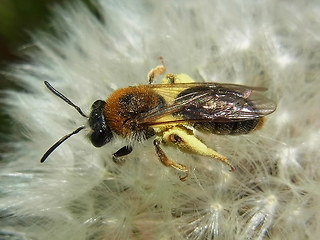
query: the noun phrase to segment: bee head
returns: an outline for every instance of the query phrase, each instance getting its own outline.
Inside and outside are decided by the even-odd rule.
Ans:
[[[76,105],[69,99],[56,89],[50,85],[50,83],[46,81],[43,82],[49,90],[68,104],[73,107],[84,117],[89,119],[89,125],[92,130],[90,134],[90,139],[92,143],[95,147],[100,147],[104,145],[110,141],[113,137],[113,135],[110,128],[105,120],[104,114],[105,102],[106,101],[98,100],[92,104],[90,116],[89,117],[85,114],[83,112],[80,107]],[[42,157],[40,161],[42,164],[53,151],[69,138],[87,127],[81,126],[72,132],[64,136],[60,139],[48,149]]]
[[[91,108],[91,112],[89,118],[89,125],[92,131],[91,132],[89,136],[92,143],[95,147],[100,147],[104,145],[112,140],[113,136],[112,132],[108,124],[105,119],[104,115],[104,111],[106,103],[105,101],[101,100],[97,100],[92,104]]]

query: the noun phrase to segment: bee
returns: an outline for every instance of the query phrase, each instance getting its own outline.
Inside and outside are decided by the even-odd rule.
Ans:
[[[91,112],[88,116],[77,106],[61,93],[50,85],[47,81],[44,82],[47,88],[57,96],[76,109],[82,116],[87,118],[90,129],[89,137],[92,144],[96,147],[101,147],[108,143],[117,135],[129,140],[130,144],[121,148],[112,155],[113,161],[119,164],[123,162],[123,157],[131,153],[133,149],[132,145],[134,141],[141,142],[154,136],[153,143],[157,157],[163,165],[177,169],[185,174],[179,177],[181,181],[187,180],[189,168],[168,157],[162,149],[162,145],[170,144],[183,151],[216,159],[228,165],[233,172],[235,168],[226,157],[213,150],[194,135],[194,130],[221,135],[234,135],[245,134],[261,128],[265,120],[265,116],[275,111],[276,107],[275,103],[260,93],[267,88],[224,83],[202,82],[196,82],[185,74],[166,74],[160,84],[153,84],[156,77],[165,73],[166,68],[161,58],[162,64],[151,70],[148,75],[149,84],[145,85],[132,86],[116,90],[105,100],[96,100],[91,107]],[[42,164],[54,150],[67,139],[88,126],[81,126],[71,133],[63,137],[47,150],[40,160]]]

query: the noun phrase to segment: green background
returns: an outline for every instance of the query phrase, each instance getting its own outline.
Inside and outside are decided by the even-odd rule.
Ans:
[[[15,89],[18,91],[23,91],[7,78],[5,73],[10,65],[22,63],[24,60],[22,56],[23,48],[31,44],[31,40],[30,33],[41,30],[53,33],[50,23],[51,14],[50,10],[54,5],[73,2],[70,0],[0,0],[0,100],[0,160],[3,159],[5,152],[11,151],[8,146],[8,141],[14,141],[13,134],[10,135],[14,126],[14,119],[5,113],[3,99],[3,90],[11,89]],[[91,8],[90,0],[80,0],[84,2]]]

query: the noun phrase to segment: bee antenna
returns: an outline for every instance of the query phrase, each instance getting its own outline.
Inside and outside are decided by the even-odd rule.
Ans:
[[[51,153],[59,146],[70,137],[73,135],[77,134],[79,132],[86,127],[84,126],[82,126],[78,128],[71,133],[68,134],[63,137],[59,140],[46,151],[46,152],[42,157],[40,161],[42,163],[46,160]]]
[[[88,116],[84,114],[80,107],[76,105],[69,99],[53,87],[52,87],[48,81],[44,81],[44,83],[49,90],[57,96],[63,100],[68,104],[75,108],[82,116],[88,118]]]

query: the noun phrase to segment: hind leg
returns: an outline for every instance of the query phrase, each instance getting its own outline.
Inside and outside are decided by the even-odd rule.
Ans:
[[[174,127],[169,129],[163,133],[163,138],[164,142],[171,143],[179,147],[180,149],[191,153],[209,157],[217,159],[222,162],[228,165],[231,169],[233,172],[235,168],[232,165],[227,159],[226,157],[218,153],[212,149],[208,147],[194,135],[192,131],[186,128],[181,126],[182,127]]]

